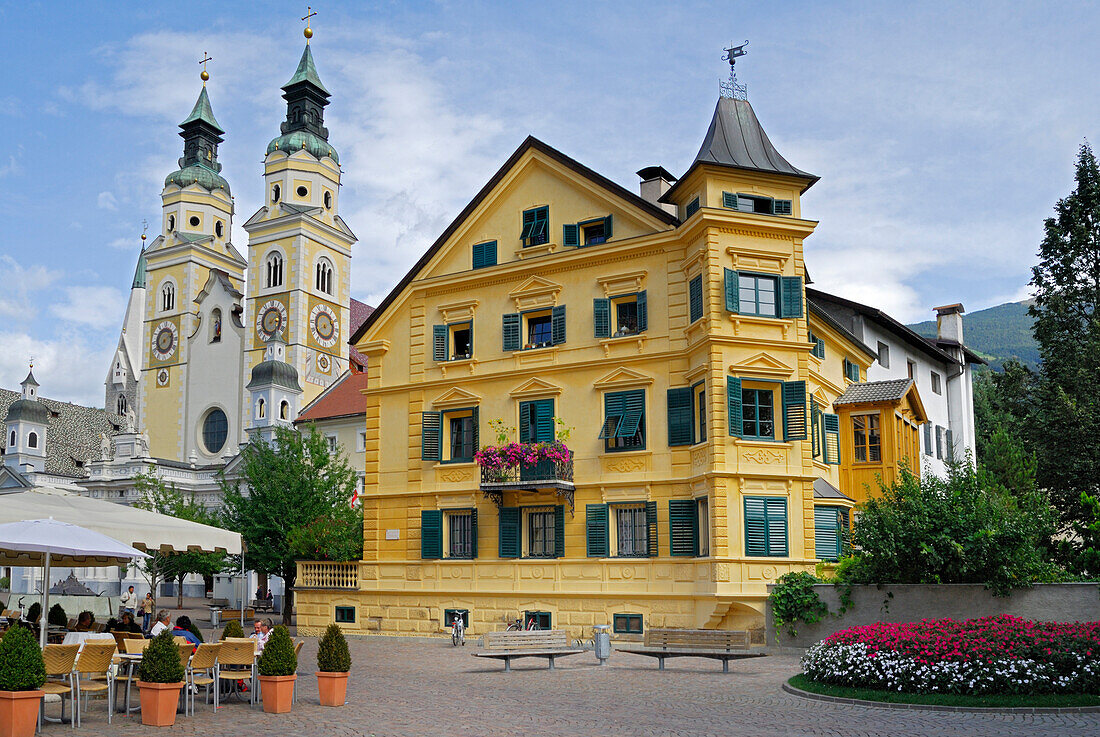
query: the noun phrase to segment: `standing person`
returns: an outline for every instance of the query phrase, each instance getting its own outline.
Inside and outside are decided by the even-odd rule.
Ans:
[[[155,637],[165,630],[170,628],[170,613],[166,610],[159,610],[157,614],[157,620],[150,631],[150,636]]]
[[[151,592],[148,592],[141,604],[142,616],[142,631],[148,634],[155,608],[155,602]]]
[[[137,604],[137,598],[135,592],[134,586],[131,585],[126,592],[124,592],[120,598],[120,604],[121,610],[120,615],[128,612],[132,617],[135,613],[135,608]]]

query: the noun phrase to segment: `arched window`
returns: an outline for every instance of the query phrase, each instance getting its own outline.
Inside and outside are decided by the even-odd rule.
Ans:
[[[283,260],[282,255],[276,252],[271,252],[266,259],[266,287],[269,288],[282,286],[283,282]]]
[[[289,403],[285,400],[283,400],[280,405],[280,419],[285,420],[289,419]]]
[[[161,294],[162,300],[162,311],[170,311],[174,309],[175,303],[175,286],[171,283],[167,283],[162,286]]]
[[[317,262],[316,269],[316,277],[315,284],[318,291],[331,295],[333,292],[334,270],[332,264],[327,259],[323,258]]]
[[[257,404],[257,419],[264,419],[266,414],[266,404],[264,398],[259,398]]]
[[[14,448],[16,444],[16,433],[13,429],[10,434],[9,442],[8,444],[9,448]]]
[[[275,203],[279,202],[281,195],[281,189],[279,184],[275,184],[272,188],[271,202]]]
[[[169,215],[167,222],[167,229],[170,233],[174,230],[175,226],[175,220],[174,215]]]
[[[115,413],[121,416],[125,416],[127,412],[128,404],[125,395],[120,394],[117,398],[116,407],[117,412]]]
[[[28,448],[38,448],[38,434],[34,432],[30,432],[28,436]]]
[[[228,435],[228,419],[225,413],[219,408],[212,408],[204,419],[202,430],[202,440],[209,454],[215,454],[223,449]]]
[[[217,343],[221,341],[222,325],[222,314],[220,308],[215,308],[211,313],[210,318],[211,322],[210,329],[210,343]]]

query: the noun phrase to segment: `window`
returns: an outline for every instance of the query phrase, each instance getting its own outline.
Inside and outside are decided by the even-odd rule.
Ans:
[[[422,413],[422,460],[449,462],[472,462],[474,452],[478,447],[478,407]]]
[[[525,510],[527,521],[527,557],[536,558],[550,558],[555,557],[555,512],[553,508],[538,508],[536,509]]]
[[[658,553],[656,502],[646,502],[615,504],[586,504],[586,553],[588,557],[656,557]]]
[[[190,226],[194,228],[198,228],[202,220],[197,216],[191,216],[188,221]]]
[[[847,554],[850,539],[849,528],[849,510],[843,507],[829,506],[814,506],[815,552],[816,557],[822,560],[835,561]]]
[[[495,240],[473,245],[473,269],[477,269],[492,266],[497,264],[497,243]]]
[[[702,276],[698,275],[689,281],[689,322],[693,323],[703,317],[703,301]]]
[[[643,634],[643,618],[641,614],[623,614],[613,614],[613,631],[617,634]]]
[[[522,217],[521,239],[523,247],[545,244],[548,240],[548,207],[541,207],[524,211]]]
[[[747,274],[739,274],[738,284],[739,288],[739,313],[743,314],[773,317],[778,315],[776,299],[777,295],[777,279],[773,277],[759,276]]]
[[[464,416],[455,417],[448,415],[450,440],[449,444],[450,452],[449,460],[453,462],[472,462],[474,453],[474,440],[473,417],[471,413]]]
[[[760,557],[786,557],[788,553],[787,524],[787,499],[778,497],[745,497],[744,502],[745,524],[745,550],[747,556]]]
[[[870,414],[852,415],[853,438],[854,448],[854,461],[858,463],[881,463],[881,447],[880,416],[876,413]]]
[[[259,398],[257,402],[257,410],[256,415],[258,419],[264,419],[266,415],[266,403],[263,398]]]
[[[28,436],[28,443],[27,441],[28,448],[38,448],[38,434],[35,432],[30,432]]]
[[[705,385],[701,382],[692,387],[694,398],[694,409],[696,430],[695,439],[696,444],[706,441],[707,437],[707,417],[705,395]]]
[[[641,503],[634,505],[619,505],[612,508],[615,520],[616,536],[616,552],[619,557],[645,557],[648,552],[646,509]]]
[[[813,346],[811,350],[811,355],[823,359],[825,356],[825,345],[823,340],[819,338],[811,331],[808,334],[808,340]]]
[[[281,196],[281,188],[279,184],[274,184],[272,188],[271,199],[272,203],[279,203]]]
[[[913,379],[915,378],[915,363],[911,360],[907,360],[907,372],[908,378]]]
[[[529,627],[533,629],[546,630],[550,630],[552,621],[551,613],[543,611],[524,611],[524,617],[525,627]]]
[[[202,440],[209,454],[215,454],[223,449],[228,435],[228,420],[226,414],[219,408],[214,408],[209,411],[204,420],[202,430]]]
[[[707,531],[707,501],[705,497],[697,500],[691,499],[677,499],[669,500],[669,537],[670,555],[678,557],[691,557],[708,554],[700,551],[707,549],[708,545],[703,543],[702,537]]]
[[[554,424],[554,401],[550,399],[521,402],[519,408],[520,421],[519,426],[519,442],[524,443],[549,442],[553,441],[555,437]]]
[[[685,220],[689,218],[693,215],[699,210],[700,206],[700,202],[699,197],[695,197],[692,201],[689,202],[685,208]]]
[[[476,520],[476,509],[449,511],[445,513],[448,537],[447,544],[447,558],[471,559],[475,557],[475,548],[474,544]]]
[[[468,359],[472,357],[472,322],[464,322],[448,325],[433,325],[433,360],[440,362]]]
[[[175,219],[174,215],[169,215],[167,221],[167,231],[172,232],[175,227]]]
[[[13,429],[10,433],[9,442],[8,444],[9,448],[14,448],[16,444],[16,433]]]
[[[697,555],[701,557],[709,556],[709,501],[707,497],[701,497],[695,500],[696,504],[696,514],[698,533],[698,538]]]
[[[729,435],[758,440],[774,440],[779,437],[776,432],[775,391],[779,389],[783,423],[783,441],[804,440],[808,439],[807,398],[805,381],[775,382],[727,377],[727,399]]]
[[[128,404],[125,395],[120,394],[117,398],[116,405],[116,413],[120,416],[125,416],[128,408]]]
[[[558,305],[549,310],[539,310],[523,313],[511,313],[502,316],[502,349],[506,352],[539,348],[566,342],[566,309],[564,305]],[[526,342],[522,341],[525,335]]]
[[[224,233],[224,227],[223,222],[219,220],[215,224],[215,233],[218,238],[222,237]]]
[[[175,286],[171,283],[167,283],[162,286],[161,293],[161,309],[166,312],[174,309],[175,301]]]
[[[641,292],[607,298],[594,299],[594,334],[596,338],[621,337],[634,335],[648,330],[648,303],[646,290]]]
[[[600,244],[605,242],[611,238],[611,217],[610,215],[605,218],[579,223],[582,244],[586,246]]]
[[[320,258],[316,265],[315,287],[320,292],[331,295],[333,292],[333,287],[334,269],[331,263],[325,258]]]
[[[890,368],[890,359],[889,346],[882,341],[878,341],[877,346],[878,352],[878,363],[884,368]]]
[[[942,393],[941,384],[941,377],[939,373],[933,371],[930,375],[931,377],[931,386],[933,393],[939,395]]]
[[[265,282],[265,288],[279,287],[283,285],[283,258],[281,254],[277,252],[272,252],[266,257],[265,264],[266,269]]]
[[[707,439],[707,419],[704,382],[699,382],[691,387],[675,388],[667,390],[669,446],[690,445],[703,442]]]
[[[330,453],[334,454],[338,452],[339,444],[337,435],[333,434],[328,434],[326,438]]]
[[[323,197],[323,202],[325,209],[330,210],[332,209],[332,193],[329,191],[325,191]]]
[[[307,187],[303,185],[299,185],[295,190],[296,194],[299,198],[306,198],[309,193]]]
[[[469,625],[469,610],[465,609],[445,609],[443,625],[446,629],[452,626],[456,616],[461,618],[464,627],[468,629]]]
[[[771,440],[775,438],[774,397],[772,389],[745,388],[741,389],[742,437],[753,439],[767,439]]]
[[[477,557],[477,509],[459,509],[455,510],[421,510],[421,559],[432,559],[451,558],[472,559]]]
[[[767,317],[790,318],[801,318],[803,314],[803,293],[802,276],[791,277],[739,272],[726,268],[724,274],[725,308],[729,312]]]
[[[366,448],[366,431],[360,431],[357,435],[357,452],[365,452]]]
[[[645,394],[643,389],[623,392],[609,392],[604,395],[604,421],[599,438],[605,440],[605,451],[645,449]]]
[[[216,308],[211,311],[210,320],[210,343],[217,343],[221,341],[222,333],[222,314],[220,308]]]
[[[285,400],[280,402],[279,419],[282,420],[289,420],[290,409],[289,402]]]
[[[355,623],[356,619],[355,606],[336,606],[334,619],[336,623]]]
[[[551,318],[550,314],[530,317],[528,320],[527,342],[525,347],[529,348],[546,346],[552,344]]]
[[[533,557],[538,558],[552,558],[564,556],[564,521],[565,507],[563,505],[534,507],[503,507],[499,509],[499,558]]]
[[[779,200],[768,197],[748,194],[723,192],[723,206],[743,212],[773,215],[792,215],[792,200]]]
[[[843,368],[846,378],[853,382],[860,382],[860,369],[859,365],[845,358],[843,362]]]

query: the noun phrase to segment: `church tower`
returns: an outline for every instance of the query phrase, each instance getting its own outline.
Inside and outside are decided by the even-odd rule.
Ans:
[[[303,380],[302,407],[314,398],[347,368],[348,354],[351,247],[357,239],[339,215],[340,164],[338,154],[329,142],[323,116],[330,94],[318,76],[309,42],[312,32],[307,26],[307,42],[296,71],[282,89],[288,112],[280,134],[267,145],[265,162],[265,203],[243,226],[249,235],[246,325],[248,350],[247,365],[249,369],[262,362],[268,341],[277,337],[286,342],[285,359]],[[246,411],[242,420],[247,422],[250,413]]]
[[[22,390],[22,397],[11,404],[5,419],[6,445],[3,464],[20,472],[44,472],[46,457],[46,436],[50,415],[49,410],[38,401],[37,391],[39,386],[31,370],[21,384]]]
[[[141,233],[142,249],[139,255],[115,355],[105,381],[105,410],[126,417],[131,411],[138,416],[138,379],[141,372],[143,355],[142,346],[144,312],[146,304],[146,270],[145,249],[146,233]]]
[[[286,346],[280,336],[275,336],[267,341],[263,360],[252,369],[250,381],[246,388],[250,393],[252,418],[249,433],[251,438],[257,438],[269,443],[273,442],[276,427],[291,429],[300,408],[301,387],[296,369],[286,362]]]
[[[162,232],[144,253],[146,296],[142,337],[142,373],[138,398],[139,428],[148,433],[152,457],[183,461],[193,455],[211,464],[234,451],[243,435],[240,417],[242,370],[239,352],[234,356],[221,355],[233,350],[232,329],[234,321],[240,326],[240,305],[247,263],[231,243],[233,200],[216,155],[224,133],[213,114],[205,82],[209,77],[204,66],[202,88],[193,109],[179,127],[184,146],[178,169],[167,176],[162,194]]]

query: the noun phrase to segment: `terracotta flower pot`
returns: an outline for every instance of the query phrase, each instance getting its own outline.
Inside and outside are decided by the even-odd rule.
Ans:
[[[185,684],[181,682],[173,683],[157,683],[137,681],[140,692],[141,716],[142,724],[146,726],[173,726],[176,720],[176,714],[181,690]]]
[[[0,737],[33,737],[35,733],[39,706],[44,693],[39,689],[29,691],[0,691]]]
[[[333,707],[344,706],[346,699],[346,694],[349,672],[317,672],[320,705]]]
[[[287,676],[259,676],[263,706],[264,711],[268,713],[285,713],[291,711],[293,691],[296,674]]]

